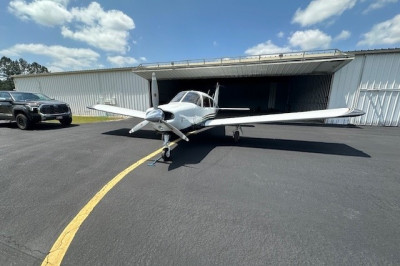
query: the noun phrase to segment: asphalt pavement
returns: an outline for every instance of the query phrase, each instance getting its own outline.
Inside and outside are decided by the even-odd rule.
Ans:
[[[143,164],[130,173],[107,194],[80,227],[63,260],[62,265],[267,265],[286,264],[329,265],[400,264],[400,129],[380,127],[339,127],[322,125],[272,124],[246,128],[238,144],[234,143],[231,134],[232,128],[216,128],[189,135],[190,142],[180,141],[172,151],[172,162],[157,162],[154,167]],[[132,135],[127,133],[139,120],[130,119],[122,121],[72,126],[66,129],[57,124],[42,124],[29,131],[21,131],[13,123],[0,123],[0,265],[40,265],[62,231],[88,201],[110,180],[127,167],[159,148],[162,143],[160,137],[148,127]]]

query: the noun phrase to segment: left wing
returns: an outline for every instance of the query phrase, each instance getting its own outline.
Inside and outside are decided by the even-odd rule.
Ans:
[[[140,118],[144,119],[145,117],[145,112],[135,110],[131,109],[113,106],[100,104],[96,104],[98,105],[94,105],[86,108],[101,111],[128,116]]]
[[[343,108],[339,108],[333,109],[301,112],[292,113],[274,114],[268,115],[250,116],[230,118],[218,119],[213,119],[206,121],[204,125],[207,127],[215,126],[230,125],[255,124],[260,123],[285,122],[288,121],[309,120],[342,117],[352,117],[359,116],[365,114],[363,111],[357,109]]]

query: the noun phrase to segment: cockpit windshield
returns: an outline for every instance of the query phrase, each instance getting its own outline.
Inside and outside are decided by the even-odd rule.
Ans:
[[[197,105],[201,106],[201,95],[196,92],[192,91],[181,91],[183,92],[179,92],[171,101],[172,102],[184,102],[193,103]]]
[[[188,92],[186,91],[181,91],[183,92],[179,92],[170,102],[180,102],[185,94]]]
[[[194,92],[188,92],[182,100],[182,102],[186,102],[193,103],[197,105],[201,106],[201,97],[198,93]]]

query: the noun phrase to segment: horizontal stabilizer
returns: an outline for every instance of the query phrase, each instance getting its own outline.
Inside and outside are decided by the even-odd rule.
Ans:
[[[90,109],[116,114],[128,116],[140,118],[144,119],[145,117],[145,112],[141,111],[137,111],[132,109],[125,108],[113,106],[100,104],[96,104],[98,105],[94,105],[86,108]]]
[[[312,111],[301,112],[291,113],[275,114],[267,115],[251,116],[231,118],[219,119],[215,119],[209,120],[205,122],[205,126],[211,126],[234,125],[251,124],[264,123],[283,122],[305,120],[310,120],[331,118],[344,117],[353,117],[362,115],[365,113],[362,111],[357,109],[343,108],[338,108],[336,109],[332,109]]]

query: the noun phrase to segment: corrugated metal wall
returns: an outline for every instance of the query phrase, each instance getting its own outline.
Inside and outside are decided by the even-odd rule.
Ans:
[[[331,81],[332,77],[331,75],[308,75],[306,76],[298,76],[290,78],[290,88],[288,98],[288,103],[290,107],[288,111],[295,112],[317,110],[326,109],[327,107]]]
[[[126,71],[89,72],[48,75],[33,77],[32,76],[25,78],[23,77],[14,79],[16,90],[21,91],[40,92],[70,104],[73,114],[78,115],[95,115],[104,116],[105,113],[87,109],[86,107],[99,103],[111,104],[112,105],[144,111],[150,106],[149,82],[128,70]]]
[[[393,126],[400,126],[400,53],[379,53],[371,54],[357,55],[353,61],[335,73],[328,108],[347,107],[358,108],[367,113],[363,116],[354,118],[330,119],[326,123],[343,124],[370,125]]]

